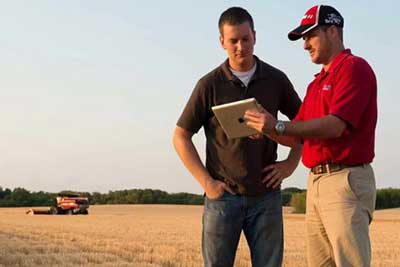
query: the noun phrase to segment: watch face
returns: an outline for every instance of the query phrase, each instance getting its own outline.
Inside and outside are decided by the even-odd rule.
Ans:
[[[278,121],[276,125],[275,129],[278,134],[283,134],[284,130],[285,130],[285,126],[283,122],[282,121]]]

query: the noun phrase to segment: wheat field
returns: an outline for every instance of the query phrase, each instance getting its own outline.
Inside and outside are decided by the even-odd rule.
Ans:
[[[202,262],[200,246],[201,240],[201,226],[202,206],[160,205],[102,205],[90,207],[88,216],[80,215],[75,216],[25,215],[26,208],[0,208],[0,266],[126,266],[149,267],[202,267]],[[373,253],[373,266],[395,267],[400,266],[400,209],[376,211],[375,218],[371,226],[371,234]],[[305,220],[304,215],[289,213],[285,207],[284,221],[285,231],[285,242],[284,267],[306,267],[305,254]],[[235,262],[235,267],[246,267],[250,266],[249,252],[244,238],[242,236]]]

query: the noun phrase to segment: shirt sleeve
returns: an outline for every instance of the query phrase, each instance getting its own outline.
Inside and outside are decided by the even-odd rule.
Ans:
[[[294,119],[299,110],[301,103],[301,101],[298,95],[289,79],[288,79],[286,75],[285,74],[283,79],[282,80],[282,84],[283,86],[282,90],[284,93],[282,99],[281,97],[280,106],[279,110],[291,120]]]
[[[176,125],[184,129],[193,133],[197,133],[204,124],[207,118],[208,110],[209,110],[208,105],[207,97],[206,95],[207,91],[201,79],[196,85]]]
[[[374,73],[367,63],[362,58],[354,58],[349,62],[345,62],[336,75],[336,82],[334,90],[334,93],[330,108],[329,113],[338,117],[344,120],[354,128],[357,128],[359,122],[374,90],[376,90],[376,81]]]

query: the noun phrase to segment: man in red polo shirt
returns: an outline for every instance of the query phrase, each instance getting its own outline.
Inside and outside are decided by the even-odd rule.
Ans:
[[[313,63],[322,65],[322,69],[308,87],[304,101],[295,119],[291,122],[278,121],[266,111],[260,112],[247,111],[245,116],[249,125],[279,142],[290,146],[301,141],[304,143],[302,161],[310,170],[308,183],[306,220],[307,224],[307,252],[308,266],[364,266],[370,266],[371,254],[369,228],[375,206],[376,194],[374,173],[370,165],[374,157],[374,145],[377,116],[377,82],[373,71],[365,60],[352,54],[350,50],[344,48],[343,39],[344,19],[334,7],[318,5],[309,9],[303,17],[299,26],[288,34],[290,40],[304,39],[304,49],[308,51]],[[282,182],[272,173],[270,183],[274,184]]]

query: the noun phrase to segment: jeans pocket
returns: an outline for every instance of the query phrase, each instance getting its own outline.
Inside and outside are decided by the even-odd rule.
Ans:
[[[224,192],[224,194],[220,197],[216,199],[213,199],[205,198],[204,212],[208,215],[214,215],[226,217],[224,216],[230,216],[239,212],[240,212],[240,199],[231,196],[228,192]]]
[[[221,200],[225,197],[223,196],[226,196],[227,192],[225,190],[222,195],[221,195],[216,198],[211,198],[213,199],[209,198],[206,194],[205,196],[207,200],[212,201],[216,201]]]

